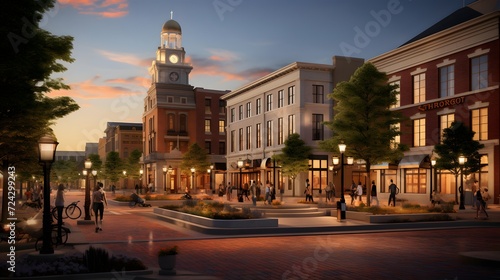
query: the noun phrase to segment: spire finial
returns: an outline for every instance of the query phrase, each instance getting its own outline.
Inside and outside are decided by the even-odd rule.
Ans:
[[[173,11],[170,12],[171,20],[173,19]]]

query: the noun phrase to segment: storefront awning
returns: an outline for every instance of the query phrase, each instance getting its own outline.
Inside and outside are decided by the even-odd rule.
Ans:
[[[260,169],[265,169],[269,167],[269,169],[272,165],[272,159],[270,158],[264,158],[261,163],[260,167],[262,168]]]
[[[420,154],[416,155],[411,155],[403,157],[399,164],[399,168],[409,169],[412,168],[430,168],[430,158],[428,154]]]
[[[386,169],[393,170],[397,170],[398,168],[398,164],[396,163],[390,162],[392,163],[386,162],[382,162],[382,163],[374,165],[371,165],[370,168],[372,170],[388,170]]]

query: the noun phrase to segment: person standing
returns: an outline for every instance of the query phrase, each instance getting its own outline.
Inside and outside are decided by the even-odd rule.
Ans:
[[[376,200],[377,202],[377,206],[379,206],[379,201],[377,195],[377,191],[376,187],[375,182],[376,181],[372,180],[371,189],[370,197],[371,201],[372,202]],[[373,205],[372,203],[371,205]]]
[[[64,186],[63,184],[59,184],[55,199],[55,204],[57,211],[58,216],[57,217],[57,243],[62,243],[62,232],[63,216],[63,212],[65,200],[64,193]]]
[[[102,231],[102,223],[104,210],[104,206],[105,204],[107,208],[107,201],[105,193],[103,189],[103,185],[100,181],[96,186],[95,190],[92,195],[92,204],[95,217],[95,226],[96,224],[95,232]]]
[[[226,195],[227,201],[231,201],[231,197],[232,191],[231,184],[232,183],[228,182],[226,190]]]
[[[390,192],[388,205],[389,207],[391,203],[391,199],[393,201],[393,205],[395,208],[396,200],[396,194],[399,193],[399,188],[394,184],[392,178],[390,181],[391,184],[389,186],[389,194]]]
[[[325,191],[326,202],[330,201],[331,191],[331,185],[334,183],[330,182],[329,185],[326,186]]]
[[[484,188],[484,192],[483,190],[481,194],[482,196],[484,207],[484,209],[487,209],[488,208],[487,205],[488,200],[491,198],[488,192],[488,189],[486,188]]]
[[[266,181],[265,192],[265,197],[264,204],[267,204],[269,202],[270,205],[270,184],[268,180]]]
[[[357,188],[356,193],[359,198],[359,202],[362,203],[363,187],[360,181],[357,186]]]

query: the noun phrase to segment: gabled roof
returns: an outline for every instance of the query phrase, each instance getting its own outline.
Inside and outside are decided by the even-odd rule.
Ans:
[[[451,14],[438,22],[419,34],[400,46],[403,46],[431,35],[447,29],[480,16],[483,14],[467,6],[462,8],[461,8]]]

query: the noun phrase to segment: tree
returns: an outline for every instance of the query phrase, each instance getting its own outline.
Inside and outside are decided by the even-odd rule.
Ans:
[[[142,151],[141,153],[138,149],[134,149],[130,154],[126,161],[125,168],[127,172],[134,180],[139,178],[140,174],[139,175],[140,163],[140,158],[142,155]]]
[[[438,156],[435,167],[437,169],[444,169],[450,171],[455,177],[455,203],[458,203],[458,177],[462,168],[465,175],[473,173],[480,169],[480,164],[481,156],[478,151],[484,147],[479,141],[473,140],[475,132],[468,128],[462,122],[456,121],[450,125],[450,127],[443,130],[442,143],[434,145],[434,150]],[[459,156],[464,156],[467,160],[463,166],[460,165],[459,160]],[[460,191],[462,201],[463,196],[463,185]]]
[[[400,113],[390,110],[390,106],[397,103],[397,86],[389,84],[386,74],[378,71],[372,63],[366,63],[357,69],[349,81],[340,82],[329,97],[335,100],[333,121],[324,123],[333,130],[333,137],[320,143],[320,147],[327,151],[338,152],[338,144],[342,142],[347,145],[346,154],[365,161],[366,172],[368,176],[368,182],[371,182],[370,169],[373,164],[400,159],[407,147],[398,143],[394,143],[395,137],[402,134],[397,126],[406,120]],[[370,205],[370,195],[367,194],[367,204]]]
[[[294,194],[295,196],[295,179],[298,174],[302,172],[307,172],[309,169],[309,157],[311,153],[311,147],[307,146],[303,140],[301,139],[299,134],[295,133],[288,136],[284,143],[285,147],[282,149],[282,153],[280,154],[273,155],[272,159],[279,162],[281,166],[282,174],[291,178],[294,185],[293,188]]]
[[[71,54],[73,38],[68,36],[55,36],[40,28],[39,24],[44,14],[54,7],[55,0],[37,1],[20,0],[22,1],[2,1],[0,11],[1,15],[0,34],[4,39],[0,41],[0,90],[2,97],[0,104],[0,159],[2,169],[5,175],[9,166],[15,164],[16,171],[35,171],[37,159],[37,141],[43,135],[51,132],[50,125],[56,120],[78,109],[78,105],[69,97],[48,98],[45,94],[53,90],[70,88],[59,78],[51,78],[51,74],[62,72],[67,69],[59,61],[72,62]],[[5,221],[7,214],[7,180],[4,179],[2,211],[2,220]]]
[[[180,166],[182,172],[187,175],[190,175],[191,171],[189,170],[194,167],[198,174],[201,172],[205,172],[210,166],[210,164],[207,159],[207,154],[206,150],[201,148],[197,143],[193,143],[195,144],[190,145],[187,152],[183,155],[182,160]]]
[[[116,183],[119,179],[123,171],[123,163],[120,157],[119,158],[119,153],[114,151],[112,151],[107,154],[104,166],[105,173],[105,177],[111,181],[112,183]]]

